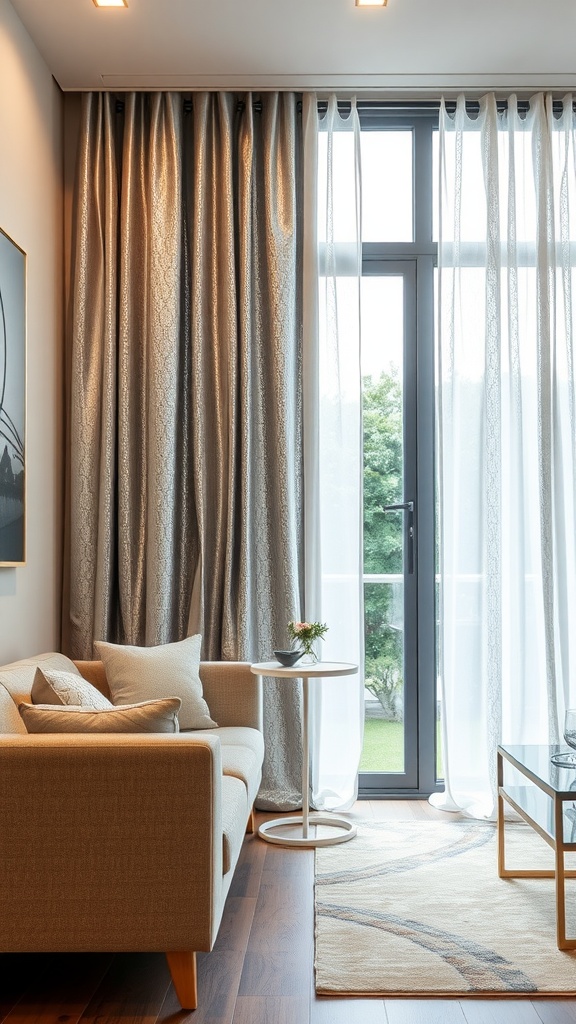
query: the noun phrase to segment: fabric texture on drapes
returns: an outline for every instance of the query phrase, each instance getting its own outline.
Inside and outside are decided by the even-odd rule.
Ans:
[[[264,94],[257,110],[248,94],[240,106],[235,94],[194,94],[187,110],[180,94],[125,94],[123,114],[111,94],[84,95],[75,201],[70,329],[70,503],[69,514],[70,607],[65,610],[66,649],[75,657],[91,657],[94,638],[142,646],[170,642],[197,631],[203,634],[203,659],[262,660],[286,642],[286,625],[300,605],[302,589],[301,320],[301,126],[294,94]],[[300,804],[300,702],[295,685],[270,680],[265,683],[266,761],[259,805],[289,810]]]
[[[478,117],[470,118],[462,96],[452,117],[442,104],[440,119],[439,320],[437,381],[440,532],[440,673],[443,687],[445,792],[434,801],[448,809],[458,807],[475,816],[494,817],[496,794],[496,747],[498,743],[550,743],[561,738],[564,709],[576,701],[576,387],[574,365],[574,298],[576,258],[576,132],[571,96],[565,97],[561,116],[555,118],[549,98],[537,94],[522,117],[512,96],[504,113],[498,113],[494,96],[483,97]]]
[[[363,695],[362,458],[360,342],[361,212],[360,127],[355,100],[348,118],[340,117],[336,97],[331,95],[326,114],[319,118],[315,95],[304,96],[304,342],[305,590],[305,618],[327,622],[329,630],[322,644],[322,660],[348,661],[359,665],[359,675],[322,680],[311,685],[312,758],[311,771],[311,802],[317,809],[342,810],[351,806],[357,795],[358,769],[362,746],[364,710]]]

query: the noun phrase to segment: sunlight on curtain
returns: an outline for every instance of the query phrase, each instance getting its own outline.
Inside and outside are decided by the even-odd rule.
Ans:
[[[312,768],[312,803],[318,809],[347,809],[356,798],[358,765],[362,746],[363,724],[362,449],[361,440],[360,301],[361,247],[360,166],[360,128],[355,102],[347,119],[340,116],[335,95],[330,98],[326,115],[318,119],[316,96],[307,95],[304,101],[305,211],[304,266],[304,419],[305,473],[305,615],[309,619],[325,621],[330,627],[322,648],[322,659],[355,662],[361,667],[358,676],[324,680],[312,688],[313,755]]]
[[[535,96],[525,117],[519,114],[514,96],[500,115],[493,95],[482,99],[478,118],[469,117],[462,96],[452,117],[441,107],[439,159],[440,185],[437,378],[440,533],[440,623],[439,668],[443,691],[446,792],[432,799],[447,809],[463,808],[473,816],[494,816],[496,793],[496,744],[559,742],[565,706],[576,703],[576,449],[573,294],[576,263],[576,135],[571,96],[565,98],[561,118],[554,118],[550,98]]]

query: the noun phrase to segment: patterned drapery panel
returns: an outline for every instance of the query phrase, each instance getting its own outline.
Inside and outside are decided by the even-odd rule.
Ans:
[[[74,657],[91,657],[94,638],[139,645],[169,643],[197,630],[203,634],[203,659],[253,660],[271,657],[274,647],[286,645],[286,623],[300,613],[302,588],[301,318],[301,124],[294,94],[265,94],[256,106],[251,95],[196,93],[189,102],[176,93],[126,94],[121,105],[111,93],[84,95],[74,210],[70,331],[70,412],[68,537],[70,600],[64,611],[64,646]],[[266,764],[259,806],[290,809],[300,803],[300,706],[295,684],[271,680],[265,684]]]

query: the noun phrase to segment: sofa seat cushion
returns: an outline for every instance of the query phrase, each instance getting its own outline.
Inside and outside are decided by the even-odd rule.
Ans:
[[[246,787],[241,780],[231,775],[225,775],[222,780],[222,814],[223,836],[223,875],[227,874],[235,865],[245,836],[247,822],[251,805],[248,800]]]
[[[251,807],[256,797],[261,781],[261,772],[264,755],[264,742],[262,734],[258,730],[247,727],[221,727],[211,730],[201,730],[200,734],[205,731],[211,735],[217,735],[220,739],[223,771],[223,775],[236,777],[243,782],[247,790],[249,806]]]

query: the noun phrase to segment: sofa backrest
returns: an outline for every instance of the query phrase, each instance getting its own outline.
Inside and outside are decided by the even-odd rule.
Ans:
[[[250,664],[242,662],[204,662],[200,662],[199,673],[204,695],[212,716],[219,725],[232,726],[248,726],[263,731],[261,687],[256,677],[250,673]],[[75,661],[75,665],[82,675],[110,700],[111,696],[103,663],[99,661]]]
[[[105,669],[102,661],[91,661],[79,660],[74,662],[76,667],[84,678],[94,686],[106,697],[110,700],[111,695],[107,680]]]
[[[27,734],[26,728],[18,710],[17,704],[5,686],[0,684],[0,733],[5,734]]]
[[[260,680],[250,673],[250,665],[246,663],[226,662],[200,662],[200,673],[204,694],[212,715],[219,725],[232,726],[248,726],[262,731],[262,697]],[[0,733],[13,733],[28,734],[18,711],[18,704],[23,701],[30,702],[32,686],[37,665],[67,671],[78,672],[110,700],[110,692],[103,663],[99,661],[70,661],[66,656],[50,652],[0,667]]]

